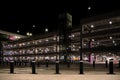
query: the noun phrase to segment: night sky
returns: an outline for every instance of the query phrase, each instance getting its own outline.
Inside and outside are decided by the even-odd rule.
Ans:
[[[54,0],[40,0],[36,2],[34,1],[35,0],[31,1],[30,0],[25,2],[26,1],[12,2],[13,1],[5,2],[1,2],[0,5],[0,29],[3,30],[20,34],[24,35],[27,33],[25,32],[30,32],[34,35],[42,33],[44,33],[46,27],[47,28],[49,29],[49,32],[57,30],[58,16],[60,14],[65,12],[69,12],[73,17],[73,25],[78,25],[80,21],[81,20],[85,18],[97,15],[120,10],[120,2],[117,2],[120,0]],[[92,9],[88,10],[88,8],[89,7]],[[19,33],[17,32],[19,29]],[[35,25],[35,27],[32,26]]]

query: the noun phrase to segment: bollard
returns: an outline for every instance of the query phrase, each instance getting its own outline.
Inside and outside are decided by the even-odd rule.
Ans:
[[[10,61],[10,73],[14,73],[14,61]]]
[[[48,60],[46,60],[46,67],[48,67]]]
[[[36,63],[35,61],[32,61],[32,74],[36,74],[36,65],[35,67]]]
[[[95,60],[93,60],[93,68],[95,68]]]
[[[105,66],[107,69],[108,67],[108,61],[106,59]]]
[[[59,61],[57,59],[56,64],[56,73],[54,74],[60,74],[59,71]]]
[[[113,65],[113,60],[110,60],[109,65],[109,74],[114,74]]]
[[[83,74],[83,61],[82,60],[78,63],[80,63],[79,68],[80,73],[78,74]]]

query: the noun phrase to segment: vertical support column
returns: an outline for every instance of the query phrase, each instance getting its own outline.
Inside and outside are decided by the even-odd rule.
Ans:
[[[82,25],[79,27],[81,27],[80,32],[80,56],[79,67],[79,71],[80,73],[78,74],[83,74],[84,73],[83,70],[83,64],[82,51]]]
[[[32,74],[36,74],[36,65],[35,67],[36,63],[35,61],[32,61]]]
[[[14,73],[14,61],[10,61],[10,73]]]

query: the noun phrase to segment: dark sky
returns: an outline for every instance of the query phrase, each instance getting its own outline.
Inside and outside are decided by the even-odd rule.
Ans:
[[[120,9],[120,2],[119,4],[118,0],[39,0],[39,2],[34,1],[34,0],[32,1],[28,0],[30,1],[25,1],[11,2],[13,1],[5,2],[1,2],[0,5],[0,29],[3,30],[12,32],[17,33],[17,30],[21,31],[18,33],[21,34],[25,35],[27,31],[28,32],[33,32],[31,33],[36,34],[43,33],[45,28],[47,28],[50,30],[48,31],[53,31],[57,29],[57,23],[58,15],[64,12],[69,12],[73,17],[73,25],[75,25],[79,24],[80,20],[88,17],[93,16],[100,14],[109,13],[107,12],[115,11]],[[89,11],[88,8],[90,5],[91,9]],[[35,27],[34,28],[31,26],[35,25]]]

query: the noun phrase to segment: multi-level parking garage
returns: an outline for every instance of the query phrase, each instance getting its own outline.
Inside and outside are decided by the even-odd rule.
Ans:
[[[56,33],[49,33],[49,34],[42,36],[43,35],[28,38],[16,41],[11,42],[8,44],[5,43],[3,46],[4,48],[3,52],[4,54],[4,60],[7,61],[11,60],[18,61],[23,62],[21,61],[26,61],[28,62],[33,60],[40,61],[49,60],[54,61],[56,59],[56,55],[57,57],[59,53],[58,52],[62,50],[59,50],[59,46],[58,44],[59,38]]]
[[[89,55],[90,56],[89,61],[91,61],[95,59],[95,61],[101,63],[105,62],[105,60],[108,60],[113,59],[115,64],[116,63],[117,63],[120,57],[119,49],[120,41],[120,15],[119,17],[118,13],[110,13],[110,14],[98,16],[94,17],[84,20],[82,25],[83,43],[83,52]]]
[[[80,24],[81,25],[76,28],[77,29],[73,28],[66,30],[66,33],[64,37],[64,34],[58,35],[61,33],[56,32],[48,33],[40,35],[14,41],[13,42],[3,43],[3,61],[7,61],[11,60],[18,61],[29,61],[33,60],[40,61],[44,62],[44,61],[48,60],[52,62],[53,62],[57,59],[60,59],[60,61],[64,61],[68,60],[72,62],[79,61],[81,57],[80,56],[80,52],[82,48],[82,57],[85,62],[87,62],[92,63],[95,59],[96,63],[105,63],[106,60],[114,59],[114,63],[118,63],[118,61],[120,58],[120,49],[119,51],[120,43],[120,16],[111,12],[110,14],[93,17],[86,19],[82,20]],[[82,42],[82,47],[81,49],[81,45]]]

